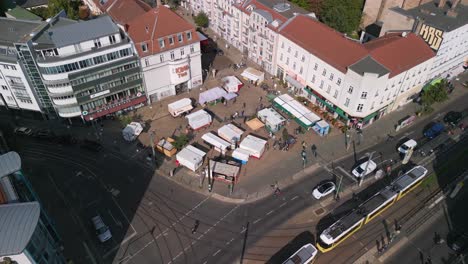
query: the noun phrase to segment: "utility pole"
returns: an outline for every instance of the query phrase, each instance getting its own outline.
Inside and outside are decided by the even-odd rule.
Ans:
[[[241,264],[243,264],[243,260],[245,252],[246,246],[248,235],[249,225],[249,221],[247,221],[244,235],[243,245],[241,254],[240,263]]]
[[[376,151],[372,152],[371,152],[369,156],[369,159],[366,165],[364,172],[362,173],[360,179],[359,177],[359,181],[358,186],[361,186],[364,179],[365,175],[367,172],[367,170],[371,160],[372,160],[373,155],[375,152]]]
[[[156,161],[154,143],[154,132],[153,129],[150,133],[150,143],[152,151],[153,158],[153,162],[155,163],[156,166]]]

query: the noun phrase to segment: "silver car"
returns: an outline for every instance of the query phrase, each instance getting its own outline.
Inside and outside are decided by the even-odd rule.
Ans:
[[[98,238],[100,242],[105,242],[112,238],[112,235],[109,228],[103,221],[101,216],[99,215],[96,216],[92,218],[92,222],[96,232]]]

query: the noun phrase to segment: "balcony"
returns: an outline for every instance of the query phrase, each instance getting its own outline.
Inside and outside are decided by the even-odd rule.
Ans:
[[[60,108],[57,108],[57,112],[61,118],[69,118],[81,116],[81,112],[80,107],[76,106],[72,107]]]
[[[48,90],[50,94],[68,94],[73,93],[73,89],[72,89],[71,85],[65,85],[67,86],[53,87],[48,87],[47,85],[47,90]]]
[[[60,106],[73,105],[77,104],[77,100],[76,97],[71,97],[73,98],[60,99],[56,98],[52,98],[53,103],[57,106]]]

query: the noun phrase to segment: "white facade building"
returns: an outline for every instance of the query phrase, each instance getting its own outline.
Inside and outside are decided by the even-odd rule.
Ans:
[[[157,101],[166,97],[189,91],[189,90],[202,84],[201,52],[200,47],[200,38],[194,27],[178,15],[162,5],[149,11],[142,16],[134,19],[128,24],[127,31],[134,43],[139,55],[141,62],[146,90],[149,98],[151,102]]]
[[[276,75],[299,93],[306,97],[314,103],[326,108],[336,116],[344,121],[365,124],[372,122],[373,120],[407,102],[409,98],[420,90],[429,77],[429,71],[433,61],[434,54],[422,39],[413,34],[391,34],[367,43],[363,45],[348,38],[308,16],[298,15],[280,29]]]

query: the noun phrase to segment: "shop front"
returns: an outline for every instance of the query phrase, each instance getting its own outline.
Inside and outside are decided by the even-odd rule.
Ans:
[[[309,96],[308,98],[315,104],[322,108],[327,109],[328,112],[335,115],[335,118],[339,119],[345,123],[346,124],[348,123],[350,119],[344,110],[336,106],[335,106],[325,98],[316,92],[311,88],[307,85],[304,89]]]

